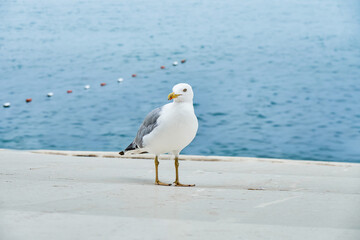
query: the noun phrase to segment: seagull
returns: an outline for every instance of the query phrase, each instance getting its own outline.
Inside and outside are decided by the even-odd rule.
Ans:
[[[172,88],[173,92],[168,95],[168,100],[173,100],[173,102],[169,103],[150,112],[145,118],[139,129],[135,138],[131,144],[123,151],[119,152],[120,156],[129,153],[140,153],[147,152],[155,155],[155,184],[157,185],[170,186],[170,184],[159,181],[158,172],[158,167],[159,163],[158,158],[160,154],[167,153],[172,153],[175,157],[175,169],[176,177],[174,183],[175,186],[190,187],[196,186],[193,184],[180,184],[178,170],[179,164],[178,159],[181,151],[192,142],[196,135],[198,128],[198,121],[194,111],[193,102],[193,91],[191,85],[184,83],[179,83]]]

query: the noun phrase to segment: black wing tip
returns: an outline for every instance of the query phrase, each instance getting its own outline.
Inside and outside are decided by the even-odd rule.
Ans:
[[[125,150],[125,152],[128,151],[137,149],[138,147],[133,141]]]
[[[133,141],[124,151],[120,151],[119,154],[120,155],[124,155],[125,153],[125,152],[137,149],[138,147]]]

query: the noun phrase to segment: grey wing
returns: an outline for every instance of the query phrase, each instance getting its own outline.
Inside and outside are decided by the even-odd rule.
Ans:
[[[145,118],[138,131],[133,143],[135,143],[139,148],[143,148],[143,137],[147,135],[153,131],[157,126],[157,121],[160,115],[161,109],[162,108],[156,108],[148,114]]]

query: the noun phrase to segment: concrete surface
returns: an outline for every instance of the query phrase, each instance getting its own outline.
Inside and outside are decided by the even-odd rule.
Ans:
[[[119,158],[116,153],[74,152],[61,152],[53,151],[49,154],[40,154],[48,151],[37,152],[0,150],[0,239],[87,239],[224,239],[360,239],[360,164],[245,158],[204,157],[198,156],[182,157],[188,161],[180,161],[180,181],[184,183],[195,183],[197,187],[189,188],[154,186],[154,165],[152,160]],[[159,168],[160,180],[171,183],[174,179],[174,161],[161,160]],[[90,156],[94,157],[78,157],[73,155]]]

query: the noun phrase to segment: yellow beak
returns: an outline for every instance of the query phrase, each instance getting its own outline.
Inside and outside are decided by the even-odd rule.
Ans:
[[[180,94],[176,94],[173,92],[168,95],[168,100],[171,100],[178,97],[179,95],[180,97]]]

